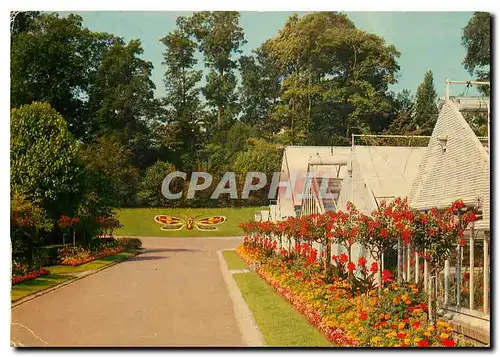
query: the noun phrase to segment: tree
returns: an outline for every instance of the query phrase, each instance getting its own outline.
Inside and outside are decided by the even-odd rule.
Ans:
[[[246,43],[242,27],[239,24],[239,13],[230,11],[218,11],[212,12],[205,11],[194,13],[190,18],[179,17],[177,21],[179,26],[195,37],[199,44],[198,49],[203,52],[204,58],[205,66],[211,68],[206,78],[206,85],[202,91],[209,104],[217,108],[217,123],[219,127],[222,125],[223,111],[228,115],[232,115],[231,107],[235,105],[236,99],[234,91],[236,87],[236,78],[233,71],[237,67],[237,63],[232,59],[232,55],[242,52],[240,47]]]
[[[239,99],[242,110],[242,115],[240,120],[245,123],[258,126],[264,132],[271,133],[275,133],[280,129],[270,121],[270,115],[274,107],[278,102],[281,90],[280,71],[263,46],[253,51],[253,55],[245,56],[240,57],[239,62],[241,74],[241,86],[239,90]]]
[[[163,196],[161,190],[163,181],[168,174],[168,173],[176,171],[176,168],[170,163],[162,161],[157,161],[155,164],[147,169],[139,187],[138,195],[141,205],[145,205],[151,207],[163,207],[168,206],[169,201]]]
[[[266,185],[260,190],[253,194],[252,193],[253,200],[258,200],[257,203],[262,204],[267,204],[268,200],[267,198],[273,174],[280,171],[281,167],[282,150],[275,144],[266,142],[263,139],[249,138],[244,151],[238,153],[233,163],[233,168],[236,173],[239,174],[239,182],[244,181],[248,172],[260,172],[265,174],[267,178]]]
[[[411,134],[414,129],[414,105],[415,99],[409,90],[405,89],[401,92],[400,92],[393,96],[393,108],[394,116],[388,129],[389,134],[404,135]]]
[[[137,169],[133,164],[133,158],[131,149],[120,142],[118,138],[108,136],[98,138],[95,142],[87,145],[85,149],[81,152],[81,156],[86,166],[87,171],[93,174],[91,176],[96,184],[91,186],[96,188],[96,190],[107,202],[104,207],[115,207],[132,206],[136,204],[137,200],[137,188],[139,177],[139,173]],[[105,189],[99,191],[99,187]]]
[[[200,125],[203,118],[202,113],[202,106],[200,101],[198,83],[202,77],[202,70],[193,70],[193,66],[197,63],[194,54],[198,45],[181,29],[176,29],[160,40],[166,47],[163,64],[167,66],[164,80],[166,91],[165,103],[167,107],[167,125],[162,128],[162,141],[168,146],[172,148],[182,156],[182,166],[186,171],[195,170],[197,152],[202,143],[201,140]]]
[[[267,41],[264,46],[282,72],[282,80],[281,103],[275,106],[272,116],[273,121],[285,125],[285,133],[290,144],[337,145],[350,143],[351,134],[382,131],[387,127],[391,108],[391,101],[387,91],[388,85],[396,82],[395,74],[400,69],[396,62],[399,53],[394,46],[386,44],[383,38],[358,30],[346,15],[333,12],[318,12],[298,18],[297,14],[290,18],[277,36]]]
[[[13,21],[11,32],[11,36],[14,36],[20,33],[30,31],[28,30],[32,29],[36,19],[40,16],[40,11],[22,11],[15,14]],[[11,16],[14,14],[11,12]]]
[[[420,135],[431,135],[438,116],[437,99],[437,94],[434,88],[432,71],[428,71],[425,75],[424,80],[419,86],[417,90],[415,104],[415,109],[414,124],[417,130]]]
[[[83,168],[77,158],[78,144],[68,130],[67,125],[63,117],[47,103],[35,102],[29,105],[25,105],[18,109],[11,109],[11,191],[24,196],[29,201],[38,202],[53,219],[63,213],[70,215],[74,210],[81,196],[80,190]]]
[[[47,102],[67,120],[69,129],[76,138],[83,139],[89,135],[88,131],[91,127],[91,119],[87,110],[87,103],[88,91],[92,84],[103,54],[114,40],[113,36],[103,33],[92,32],[82,26],[82,17],[72,14],[61,18],[56,14],[40,14],[30,12],[17,15],[11,41],[11,107],[18,107],[24,104],[30,104],[34,101]]]
[[[465,68],[471,75],[475,75],[479,80],[486,81],[490,81],[491,51],[491,14],[486,12],[474,12],[466,27],[463,30],[462,41],[462,45],[466,47],[467,52],[463,62]],[[489,95],[489,86],[481,86],[480,89],[484,94]]]
[[[97,74],[95,82],[89,93],[91,112],[97,123],[99,135],[114,135],[124,143],[131,143],[141,134],[148,131],[148,119],[152,116],[152,112],[157,104],[154,98],[155,85],[150,78],[153,64],[138,57],[143,53],[140,40],[133,40],[126,44],[120,39],[115,42],[105,54]]]

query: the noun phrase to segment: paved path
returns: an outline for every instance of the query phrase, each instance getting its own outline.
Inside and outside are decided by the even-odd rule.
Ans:
[[[244,342],[236,322],[231,301],[219,265],[217,250],[235,248],[242,240],[231,238],[143,238],[144,253],[128,261],[116,265],[64,287],[27,302],[12,309],[11,341],[13,346],[84,346],[93,347],[116,346],[243,346]]]

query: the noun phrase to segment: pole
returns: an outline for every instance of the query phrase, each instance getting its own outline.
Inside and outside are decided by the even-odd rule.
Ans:
[[[397,279],[398,283],[401,283],[403,278],[403,248],[401,240],[401,238],[398,239],[397,248],[397,253],[398,251],[397,260],[398,267],[397,274]]]
[[[428,286],[429,275],[428,268],[428,264],[427,259],[424,259],[424,291],[427,293],[429,293]],[[426,249],[424,249],[424,253],[426,256],[427,252]]]
[[[450,83],[451,83],[449,79],[446,79],[445,84],[446,82],[445,93],[445,100],[449,100],[450,92]]]
[[[411,258],[411,246],[409,245],[407,245],[407,254],[406,258],[407,266],[406,281],[410,282],[411,276],[411,266],[410,262]]]
[[[489,312],[489,295],[488,297],[489,289],[489,235],[485,232],[484,236],[483,247],[483,313],[488,314]]]
[[[457,253],[456,275],[456,307],[458,311],[460,309],[461,293],[461,280],[462,282],[461,275],[461,253],[462,251],[461,246],[458,246]]]
[[[469,309],[472,310],[474,309],[474,222],[472,222],[470,230],[470,239],[469,260],[469,268],[470,272],[469,279]]]
[[[444,273],[444,305],[445,307],[448,306],[449,302],[449,274],[450,262],[449,260],[445,260]]]
[[[417,251],[415,254],[415,283],[418,284],[419,282],[419,270],[420,256],[419,258]]]

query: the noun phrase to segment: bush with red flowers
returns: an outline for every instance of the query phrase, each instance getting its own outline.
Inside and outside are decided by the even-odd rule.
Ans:
[[[238,254],[249,264],[256,267],[256,272],[299,310],[310,322],[324,333],[330,341],[342,346],[412,346],[416,347],[437,346],[451,347],[459,344],[452,335],[453,329],[445,322],[437,321],[437,326],[429,324],[427,313],[426,296],[414,285],[399,285],[394,282],[393,272],[381,269],[381,254],[400,240],[405,245],[412,243],[415,251],[437,267],[445,260],[434,255],[449,256],[453,248],[459,245],[463,231],[474,218],[474,214],[469,212],[457,217],[452,214],[463,206],[457,202],[448,210],[423,214],[409,210],[407,201],[399,198],[390,203],[383,202],[378,209],[369,216],[359,213],[351,203],[347,211],[291,218],[281,222],[249,222],[241,225],[246,233],[243,245],[237,249]],[[351,260],[351,247],[356,241],[367,247],[375,260],[369,267],[367,257],[360,257],[356,263]],[[447,236],[448,243],[432,245],[421,236],[422,230],[427,234]],[[344,247],[347,252],[331,257],[328,248],[334,242]],[[319,254],[312,246],[316,242],[323,245],[323,253]]]

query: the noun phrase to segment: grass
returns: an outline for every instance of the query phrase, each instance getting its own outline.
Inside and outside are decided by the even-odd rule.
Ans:
[[[322,334],[315,328],[292,306],[280,296],[263,280],[256,273],[239,273],[233,275],[241,292],[253,315],[259,328],[263,335],[267,346],[280,347],[305,347],[332,346]]]
[[[92,270],[96,270],[111,263],[115,261],[121,260],[125,260],[129,258],[135,254],[125,252],[114,255],[106,257],[83,264],[78,266],[68,266],[58,265],[46,267],[52,274],[68,274],[75,273]]]
[[[11,301],[15,301],[31,294],[36,293],[64,282],[76,277],[70,274],[74,274],[85,271],[97,270],[116,261],[125,260],[135,255],[135,253],[123,252],[84,264],[75,267],[58,265],[46,267],[44,268],[50,271],[50,274],[23,282],[12,287],[11,292]]]
[[[49,288],[62,283],[75,277],[67,275],[66,276],[60,275],[49,274],[49,275],[42,276],[35,279],[29,280],[18,284],[12,287],[11,292],[11,301],[15,301],[29,295]]]
[[[163,208],[130,208],[117,210],[116,215],[120,222],[124,227],[115,231],[114,234],[121,236],[169,237],[210,237],[217,236],[221,237],[240,236],[244,234],[243,230],[239,227],[240,223],[255,219],[255,213],[267,208],[265,207],[246,207],[244,208],[216,208],[186,209],[181,208],[177,209]],[[154,221],[155,215],[162,215],[181,216],[181,215],[194,217],[198,215],[209,216],[221,215],[226,217],[227,221],[217,226],[218,230],[214,231],[199,231],[195,228],[191,230],[184,229],[177,231],[164,231],[160,229],[162,226]]]
[[[234,250],[224,250],[222,253],[225,260],[230,270],[237,270],[248,269],[248,267],[247,263],[242,260],[236,253]]]

